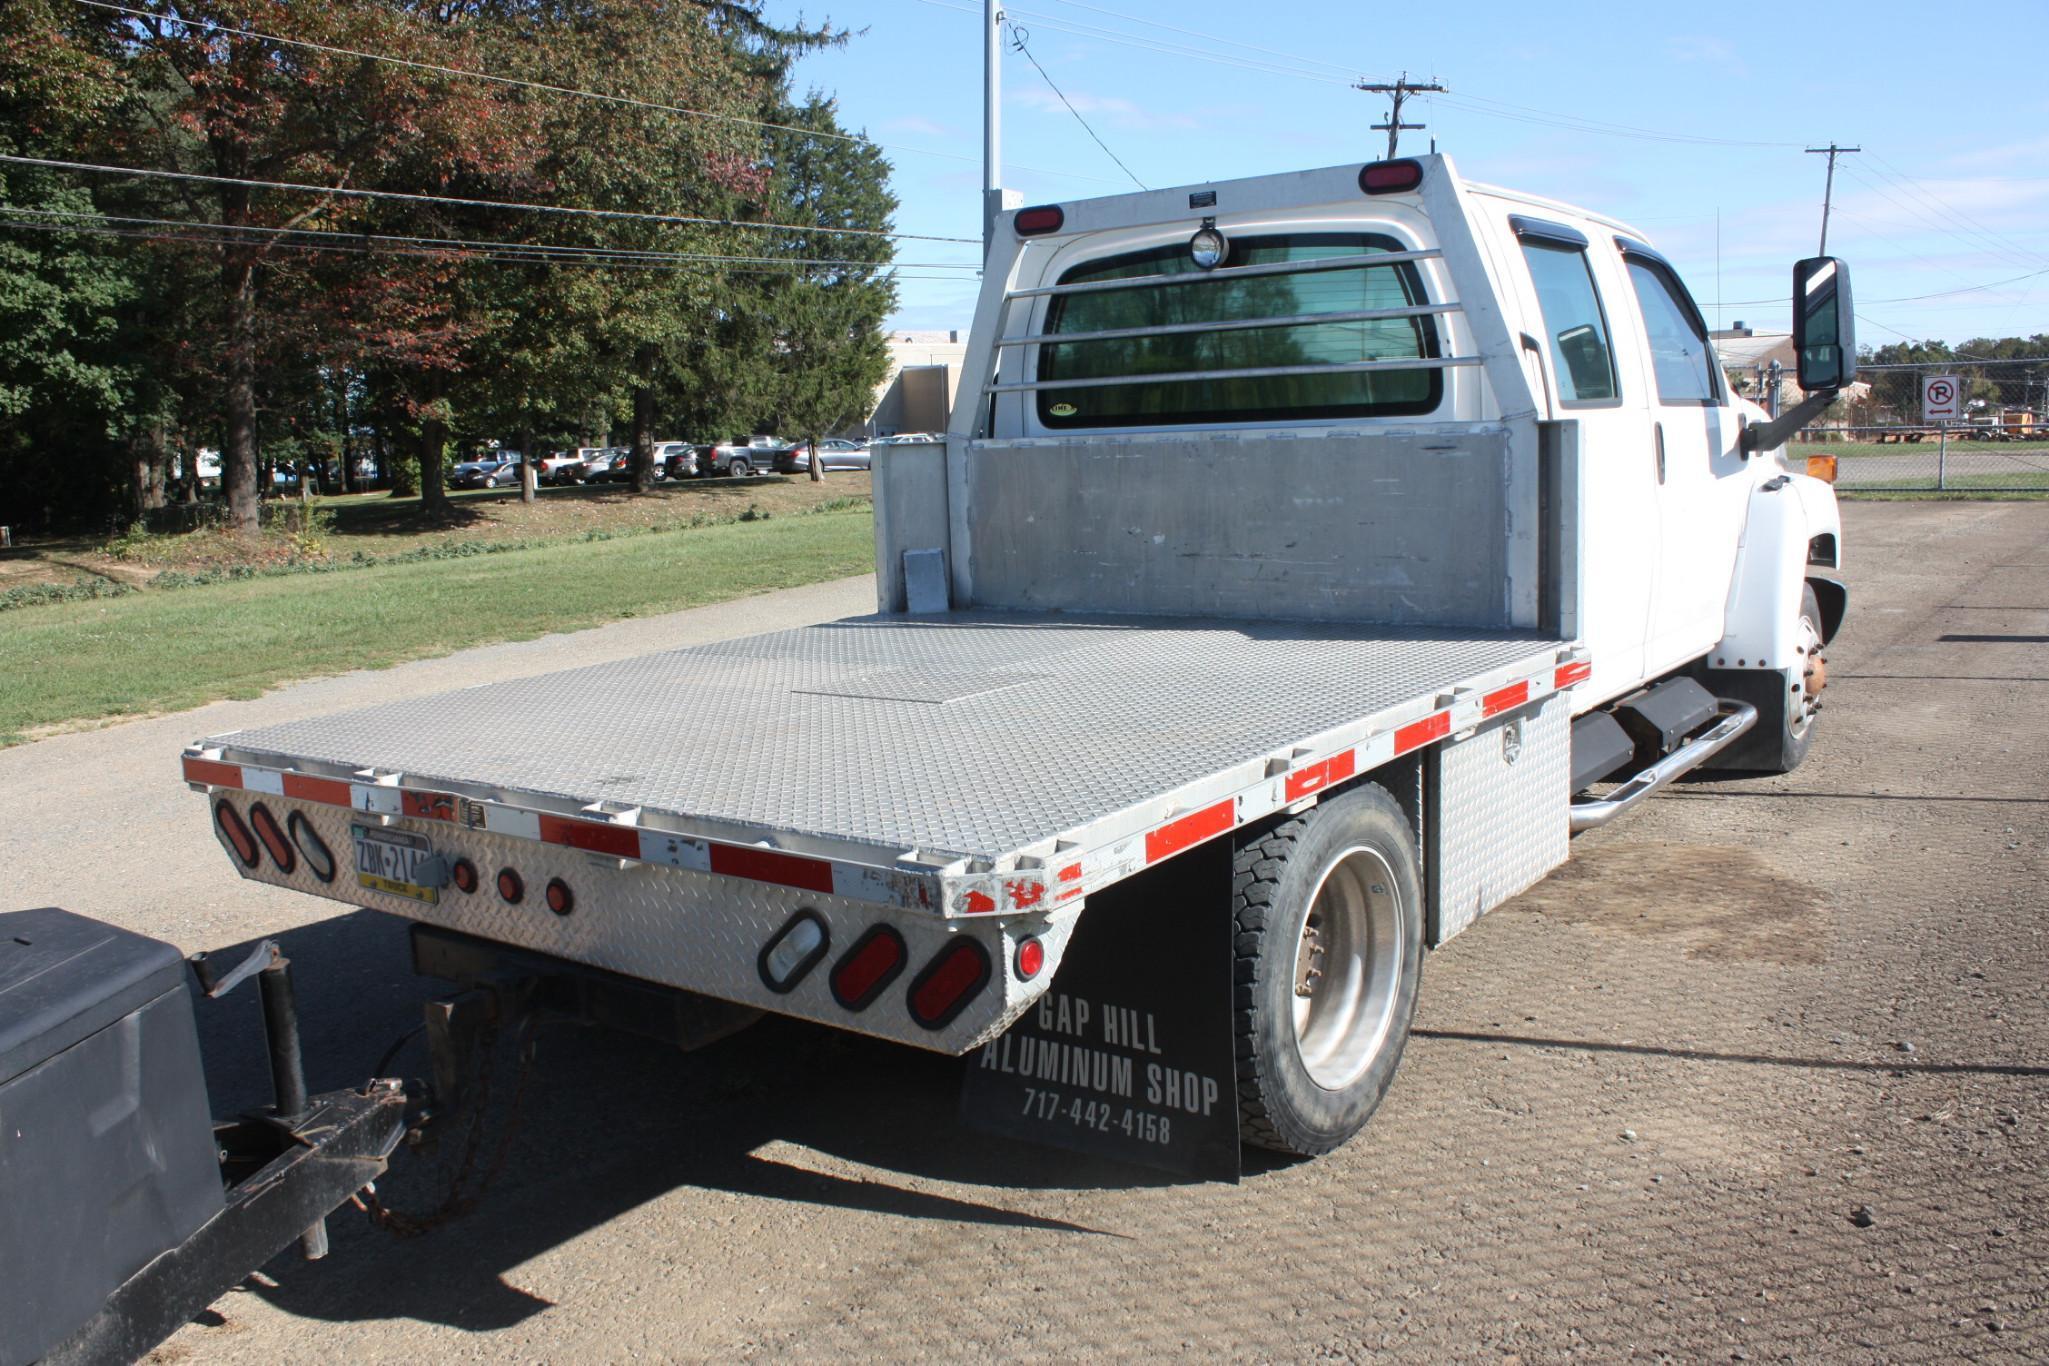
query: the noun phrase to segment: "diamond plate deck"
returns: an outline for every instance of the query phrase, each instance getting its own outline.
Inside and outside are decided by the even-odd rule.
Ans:
[[[619,803],[679,817],[948,859],[995,859],[1331,729],[1545,657],[1561,643],[1534,633],[1441,631],[1292,623],[959,613],[943,618],[864,617],[651,655],[219,736],[205,742],[247,762],[404,772],[409,783],[449,783],[586,803]]]

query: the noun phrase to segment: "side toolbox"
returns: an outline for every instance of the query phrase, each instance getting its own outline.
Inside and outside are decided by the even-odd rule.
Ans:
[[[96,1314],[111,1291],[158,1255],[179,1244],[224,1207],[185,962],[173,946],[61,910],[46,908],[0,914],[0,1212],[0,1365],[34,1361]]]

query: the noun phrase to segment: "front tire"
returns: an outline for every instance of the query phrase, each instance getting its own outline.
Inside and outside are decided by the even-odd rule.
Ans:
[[[1758,709],[1758,720],[1752,730],[1707,766],[1715,770],[1770,775],[1790,773],[1804,761],[1813,745],[1821,681],[1826,679],[1823,655],[1823,620],[1815,590],[1804,585],[1796,631],[1801,667],[1789,673],[1769,670],[1710,671],[1705,683],[1719,697],[1749,703]]]
[[[1414,834],[1399,805],[1380,787],[1366,784],[1254,836],[1236,851],[1233,870],[1235,1024],[1241,1139],[1248,1144],[1292,1155],[1311,1156],[1336,1148],[1363,1127],[1388,1090],[1409,1032],[1419,988],[1423,934],[1421,890]]]

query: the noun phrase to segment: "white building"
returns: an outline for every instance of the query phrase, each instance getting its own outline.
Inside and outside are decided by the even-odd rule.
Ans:
[[[891,369],[877,390],[873,412],[864,430],[871,437],[910,432],[943,432],[959,382],[966,349],[965,331],[896,331],[886,333]]]

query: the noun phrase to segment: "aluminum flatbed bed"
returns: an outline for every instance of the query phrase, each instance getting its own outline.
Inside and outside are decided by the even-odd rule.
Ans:
[[[1162,812],[1233,770],[1311,751],[1313,760],[1438,710],[1455,689],[1474,694],[1550,670],[1564,645],[1534,633],[1419,630],[1270,622],[995,614],[863,617],[656,654],[209,738],[202,746],[211,759],[333,777],[380,774],[404,787],[570,814],[598,806],[643,827],[877,865],[1002,869],[1050,839],[1091,845],[1090,830]]]

